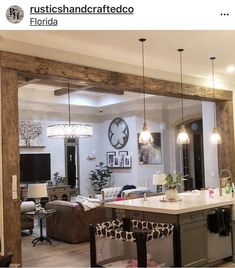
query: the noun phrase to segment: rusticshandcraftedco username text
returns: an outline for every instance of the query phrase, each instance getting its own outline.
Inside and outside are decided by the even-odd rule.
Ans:
[[[90,6],[86,5],[82,6],[68,6],[64,5],[58,6],[47,5],[45,6],[36,6],[38,7],[32,6],[30,8],[30,15],[85,15],[133,15],[134,13],[134,7],[121,5],[117,6],[104,5],[102,6]],[[58,25],[58,21],[59,20],[54,17],[49,17],[43,18],[31,17],[30,20],[30,26],[56,26]]]

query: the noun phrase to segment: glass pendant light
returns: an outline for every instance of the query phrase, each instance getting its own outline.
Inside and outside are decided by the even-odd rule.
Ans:
[[[221,137],[216,126],[216,107],[214,103],[214,129],[213,127],[212,133],[210,137],[210,140],[211,144],[221,144],[222,142]],[[214,87],[214,60],[217,58],[215,57],[210,57],[210,59],[212,63],[212,78],[213,94],[213,100],[214,98],[214,90],[215,92]]]
[[[69,119],[68,124],[59,124],[51,125],[47,127],[47,136],[50,138],[71,138],[88,137],[92,136],[92,126],[88,124],[81,124],[83,123],[75,124],[71,124],[71,120],[70,103],[70,94],[69,83],[68,85],[68,109]]]
[[[142,80],[143,96],[144,114],[144,121],[142,130],[139,137],[139,143],[146,144],[154,142],[151,134],[148,128],[146,120],[146,110],[145,93],[145,84],[144,77],[145,79],[144,66],[144,42],[147,40],[144,38],[139,39],[139,40],[142,44]]]
[[[180,128],[179,131],[177,138],[177,144],[181,145],[185,144],[189,144],[190,142],[189,136],[183,123],[184,120],[183,115],[183,91],[182,74],[182,51],[183,53],[184,49],[178,49],[177,51],[179,52],[180,56],[180,81],[181,99],[181,105],[182,119],[182,123]]]

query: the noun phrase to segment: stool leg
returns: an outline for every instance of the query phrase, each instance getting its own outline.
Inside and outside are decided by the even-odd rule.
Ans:
[[[97,267],[96,251],[96,247],[95,232],[95,226],[91,224],[89,226],[90,242],[90,266],[93,267]]]
[[[180,234],[180,229],[179,225],[175,224],[174,223],[173,240],[173,247],[174,267],[181,267],[181,249],[180,251],[181,247]]]
[[[146,243],[147,237],[146,233],[137,232],[136,235],[136,239],[137,253],[138,267],[147,267],[147,250]]]
[[[128,231],[129,232],[131,228],[131,220],[128,218],[124,218],[122,219],[123,223],[123,229],[124,231]]]

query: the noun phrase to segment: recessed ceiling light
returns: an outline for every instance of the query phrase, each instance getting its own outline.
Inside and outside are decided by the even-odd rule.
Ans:
[[[226,70],[227,72],[231,72],[230,73],[235,71],[235,67],[232,65],[231,65],[227,67]]]

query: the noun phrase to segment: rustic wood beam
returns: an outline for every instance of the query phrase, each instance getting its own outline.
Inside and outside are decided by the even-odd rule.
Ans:
[[[30,84],[36,84],[38,80],[39,81],[41,80],[39,79],[34,79],[27,81],[23,81],[18,79],[18,88],[20,88],[24,86],[26,86]]]
[[[221,135],[222,140],[222,144],[218,146],[218,160],[219,170],[224,169],[229,169],[232,173],[234,179],[235,173],[235,157],[234,153],[235,149],[234,144],[234,127],[233,110],[233,106],[232,101],[226,101],[222,102],[223,101],[216,103],[216,113],[217,123],[218,129]]]
[[[123,95],[124,93],[124,91],[111,90],[108,92],[104,91],[102,88],[94,87],[89,87],[79,86],[75,87],[73,86],[71,87],[70,85],[70,93],[80,91],[87,91],[101,93],[112,94],[119,95]],[[61,88],[53,91],[55,96],[60,96],[68,93],[68,89],[66,88]]]
[[[54,94],[55,96],[59,96],[63,95],[68,94],[68,88],[64,87],[59,89],[54,90]],[[82,88],[85,88],[81,86],[73,87],[69,86],[71,87],[69,89],[70,93],[79,91],[81,87]]]
[[[106,92],[113,89],[120,91],[127,91],[141,93],[142,91],[142,77],[140,76],[116,72],[89,67],[51,60],[25,55],[1,51],[1,65],[2,67],[24,72],[47,78],[60,80],[68,83],[88,85],[101,88]],[[187,84],[183,84],[183,93],[182,97],[185,98],[209,101],[216,100],[220,101],[223,100],[232,100],[232,92],[216,89],[214,99],[213,96],[213,92],[211,88]],[[181,97],[179,82],[174,82],[158,79],[146,77],[145,79],[146,93],[156,95],[176,97]]]
[[[18,126],[18,99],[17,76],[17,72],[14,70],[0,68],[0,115],[1,113],[0,122],[0,144],[1,149],[0,160],[1,164],[0,175],[0,182],[1,200],[3,208],[3,218],[0,214],[2,224],[3,234],[1,238],[1,246],[4,254],[11,252],[14,253],[12,262],[17,268],[21,263],[21,225],[20,221],[21,217],[20,212],[19,190],[20,186],[19,151]],[[13,174],[16,179],[16,183],[13,188]],[[13,190],[15,190],[15,197],[13,194]]]

